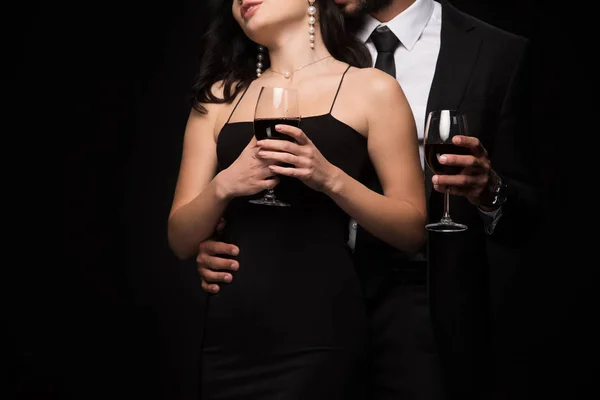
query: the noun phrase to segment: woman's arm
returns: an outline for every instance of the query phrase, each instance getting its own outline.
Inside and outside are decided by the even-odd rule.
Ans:
[[[338,169],[335,177],[325,192],[359,224],[374,235],[399,249],[409,253],[418,250],[424,242],[425,238],[426,209],[424,176],[420,160],[415,122],[410,106],[398,82],[388,75],[377,70],[369,69],[360,72],[365,76],[364,81],[369,82],[369,88],[363,91],[368,98],[366,104],[368,127],[368,151],[383,189],[384,196],[370,190]]]
[[[207,114],[201,114],[194,110],[190,113],[185,130],[182,154],[178,178],[168,222],[168,238],[170,246],[178,258],[185,259],[195,255],[198,248],[199,243],[211,236],[218,222],[230,199],[227,194],[220,179],[215,176],[217,165],[216,143],[214,133],[218,110],[218,106],[211,104],[207,104]]]

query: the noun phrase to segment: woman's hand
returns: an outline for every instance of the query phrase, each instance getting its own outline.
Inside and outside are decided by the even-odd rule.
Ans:
[[[259,149],[257,156],[261,159],[267,161],[271,164],[268,168],[274,173],[285,176],[298,178],[309,187],[315,190],[327,193],[332,190],[337,176],[340,170],[325,159],[325,158],[301,129],[287,125],[276,125],[275,130],[291,137],[294,141],[266,139],[256,142]],[[272,163],[281,163],[288,164],[288,166],[276,165]]]
[[[267,189],[275,188],[279,180],[269,168],[270,161],[257,157],[257,153],[259,149],[256,144],[256,139],[254,136],[234,163],[217,175],[220,181],[219,185],[223,192],[224,197],[231,198],[253,195]]]

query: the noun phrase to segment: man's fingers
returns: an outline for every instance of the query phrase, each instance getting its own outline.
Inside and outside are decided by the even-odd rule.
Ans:
[[[438,159],[439,162],[444,165],[458,166],[463,168],[468,167],[473,167],[479,165],[479,160],[471,155],[442,154]]]
[[[231,244],[210,240],[208,240],[200,244],[200,254],[205,253],[209,255],[223,255],[236,256],[239,254],[239,250],[237,246]]]
[[[485,185],[485,176],[483,177],[480,175],[474,175],[458,174],[456,175],[436,175],[432,177],[432,183],[435,185],[455,187],[468,188],[479,187]]]
[[[213,294],[219,293],[220,289],[219,285],[214,284],[210,284],[204,281],[202,281],[202,288],[205,292]]]
[[[236,260],[232,260],[227,258],[223,258],[218,256],[211,256],[207,254],[199,254],[197,260],[198,268],[202,269],[206,268],[218,271],[237,271],[239,268],[239,264]]]
[[[233,279],[232,275],[228,273],[224,272],[218,272],[205,268],[204,268],[199,271],[203,281],[204,281],[210,284],[217,283],[231,283]]]
[[[452,142],[457,145],[464,147],[469,148],[475,157],[487,157],[487,151],[477,137],[473,137],[461,135],[459,135],[452,138]]]

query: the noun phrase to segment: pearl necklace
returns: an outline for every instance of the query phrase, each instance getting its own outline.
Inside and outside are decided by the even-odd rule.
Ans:
[[[332,57],[331,55],[330,55],[309,63],[305,65],[290,72],[288,71],[284,72],[280,72],[275,70],[271,68],[272,71],[278,74],[282,75],[287,79],[288,79],[296,72],[306,67],[326,59]]]

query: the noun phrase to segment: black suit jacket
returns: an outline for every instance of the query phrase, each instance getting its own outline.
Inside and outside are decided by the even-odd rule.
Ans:
[[[532,111],[529,62],[530,47],[527,39],[499,29],[462,12],[442,0],[441,46],[426,112],[436,109],[456,109],[467,114],[471,135],[479,138],[489,154],[493,169],[499,173],[508,184],[508,199],[502,208],[502,214],[492,235],[484,232],[484,220],[476,207],[463,197],[451,196],[450,207],[451,218],[470,227],[466,232],[449,234],[429,233],[427,251],[430,301],[433,324],[446,380],[451,392],[467,397],[478,391],[482,391],[491,378],[492,359],[491,330],[510,276],[519,266],[538,217],[537,173],[533,153],[534,140],[530,117]],[[367,284],[367,296],[374,296],[383,283],[389,283],[390,279],[372,279],[373,275],[382,276],[381,270],[402,270],[408,257],[359,232],[355,250],[357,265]],[[443,209],[443,196],[432,189],[430,171],[426,168],[426,180],[429,221],[439,220]]]

